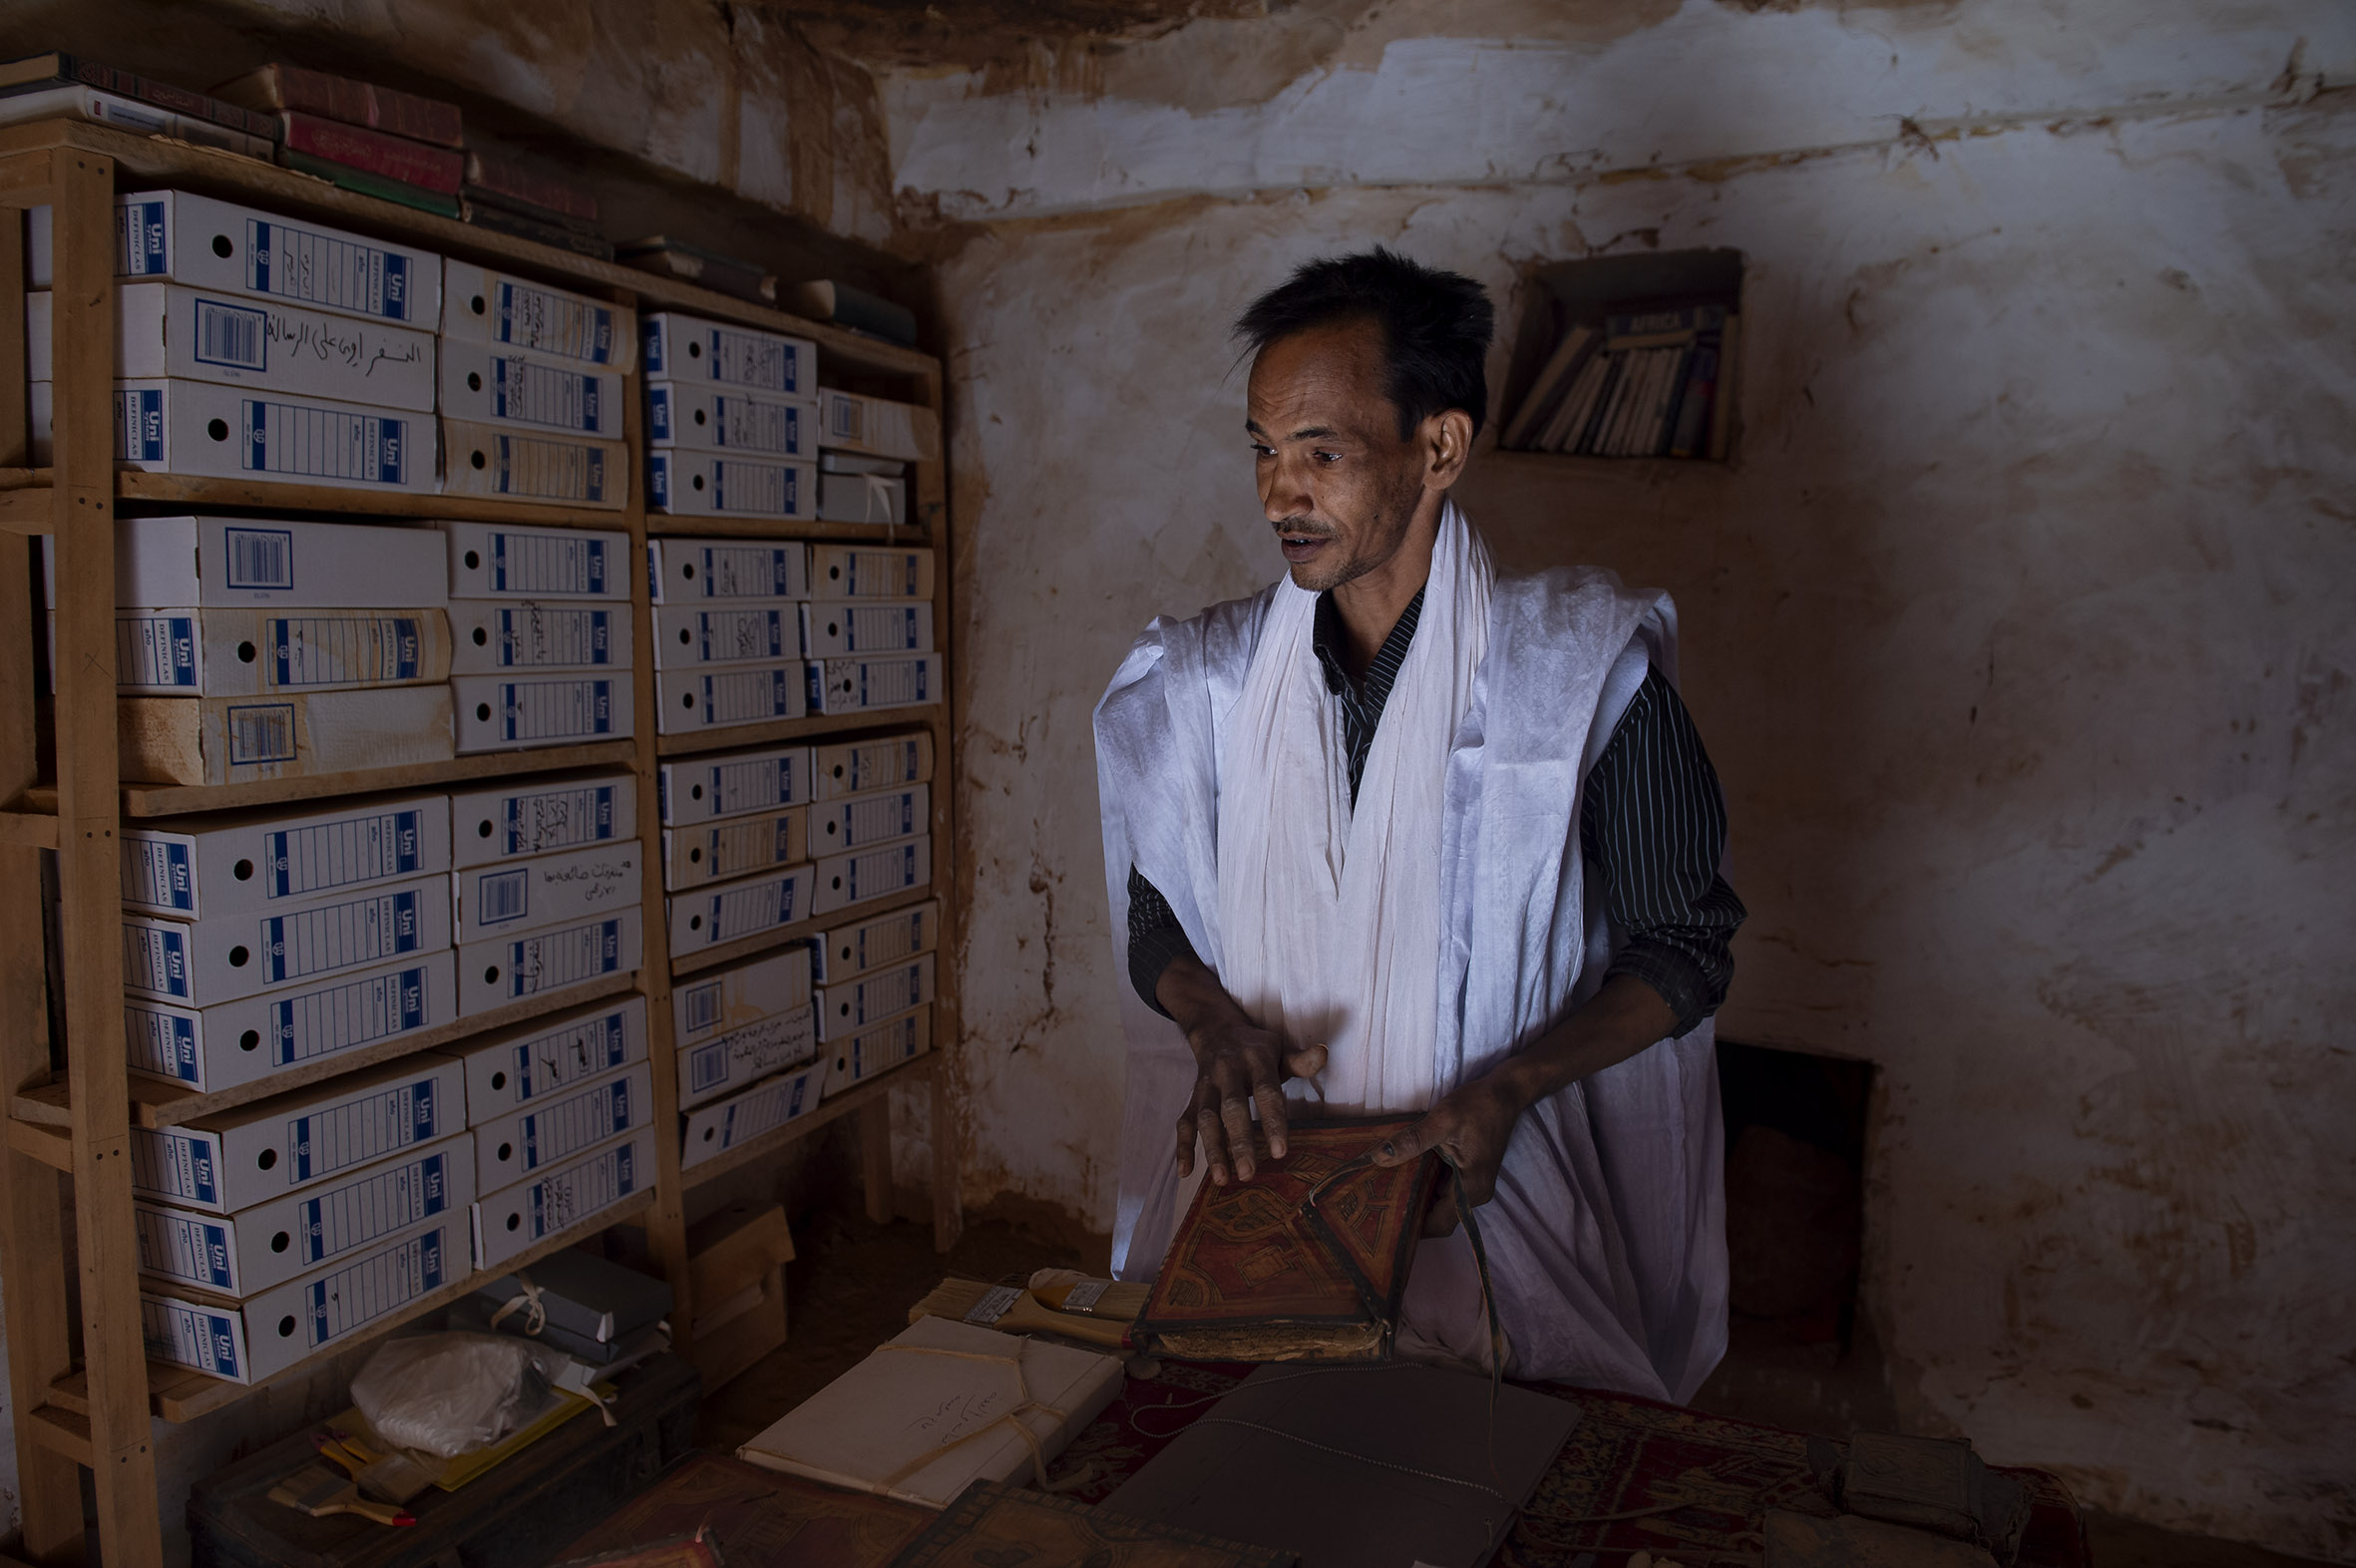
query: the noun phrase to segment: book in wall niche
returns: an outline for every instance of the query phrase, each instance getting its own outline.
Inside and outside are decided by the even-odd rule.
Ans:
[[[1387,1360],[1392,1352],[1399,1306],[1422,1221],[1440,1171],[1434,1154],[1398,1167],[1351,1166],[1413,1116],[1290,1122],[1285,1157],[1262,1163],[1251,1180],[1220,1186],[1204,1180],[1179,1225],[1134,1334],[1137,1347],[1183,1358],[1248,1361]]]
[[[1567,328],[1503,428],[1499,445],[1509,450],[1615,457],[1725,458],[1730,442],[1734,352],[1740,319],[1728,302],[1620,307]]]

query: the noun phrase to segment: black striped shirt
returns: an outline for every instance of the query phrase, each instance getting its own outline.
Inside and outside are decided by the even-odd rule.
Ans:
[[[1616,952],[1609,975],[1632,974],[1653,987],[1679,1016],[1676,1033],[1688,1032],[1722,1005],[1732,977],[1731,940],[1747,911],[1719,873],[1728,827],[1719,782],[1685,706],[1656,668],[1648,672],[1587,779],[1579,826],[1583,856],[1599,875]],[[1418,622],[1423,594],[1418,591],[1361,679],[1351,679],[1339,655],[1343,632],[1329,591],[1318,602],[1313,645],[1341,710],[1353,806],[1381,713]],[[1160,1012],[1155,986],[1171,960],[1195,953],[1164,896],[1132,866],[1129,875],[1129,964],[1132,982],[1143,1000]]]

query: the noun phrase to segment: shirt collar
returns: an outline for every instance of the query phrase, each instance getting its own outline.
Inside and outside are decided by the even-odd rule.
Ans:
[[[1347,639],[1331,589],[1319,593],[1313,614],[1313,649],[1323,670],[1330,692],[1351,692],[1379,702],[1386,694],[1418,622],[1425,589],[1419,588],[1394,624],[1369,668],[1367,689],[1362,692],[1350,678],[1340,653]]]

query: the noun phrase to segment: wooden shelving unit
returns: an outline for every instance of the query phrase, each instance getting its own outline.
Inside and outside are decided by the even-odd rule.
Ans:
[[[22,248],[14,228],[0,235],[0,534],[53,536],[58,586],[54,776],[42,777],[31,650],[43,632],[26,549],[0,550],[0,632],[17,651],[0,666],[0,1080],[9,1095],[0,1170],[0,1268],[19,1459],[24,1555],[37,1562],[79,1558],[85,1541],[79,1467],[94,1475],[100,1547],[111,1568],[151,1568],[161,1560],[163,1512],[181,1499],[159,1499],[151,1417],[184,1422],[230,1405],[255,1387],[145,1360],[128,1152],[131,1129],[174,1125],[321,1079],[626,991],[646,997],[659,1157],[653,1188],[533,1249],[520,1264],[623,1222],[639,1226],[678,1298],[671,1324],[682,1342],[691,1323],[685,1232],[686,1193],[849,1116],[860,1119],[867,1208],[880,1219],[894,1211],[889,1134],[892,1090],[905,1086],[932,1096],[935,1240],[946,1251],[960,1231],[958,1176],[940,1070],[960,1036],[952,954],[962,925],[949,884],[955,743],[949,704],[658,737],[644,573],[632,571],[632,615],[640,629],[632,739],[325,777],[206,788],[126,782],[119,776],[115,721],[113,523],[119,508],[190,508],[391,519],[449,518],[625,532],[639,556],[648,532],[924,544],[937,551],[936,648],[951,655],[946,477],[939,461],[914,466],[906,528],[646,517],[636,374],[624,386],[633,482],[621,512],[116,471],[112,458],[113,218],[117,191],[175,187],[382,236],[646,309],[673,308],[814,340],[826,382],[941,409],[942,369],[934,357],[693,287],[343,192],[325,182],[199,147],[62,121],[0,129],[0,211],[52,206],[55,238],[55,456],[51,468],[24,467]],[[474,1017],[247,1088],[199,1094],[130,1074],[123,1046],[118,833],[123,820],[404,790],[581,767],[631,768],[638,781],[638,836],[646,849],[644,965],[634,974]],[[802,738],[919,729],[934,737],[933,886],[911,894],[669,962],[655,774],[659,758]],[[683,1174],[672,1033],[671,979],[801,941],[822,925],[940,897],[943,949],[930,1054],[854,1087],[775,1131]],[[41,852],[56,855],[63,1042],[50,1040]],[[71,1319],[60,1176],[71,1176],[81,1312]],[[366,1339],[449,1304],[482,1283],[470,1276],[370,1328]]]

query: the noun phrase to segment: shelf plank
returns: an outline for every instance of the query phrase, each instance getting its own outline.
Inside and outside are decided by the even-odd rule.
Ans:
[[[597,528],[619,533],[627,529],[621,510],[603,510],[456,495],[425,495],[295,483],[119,470],[116,489],[120,500],[162,504],[339,514],[397,519],[450,519],[548,527]]]
[[[890,731],[931,723],[940,717],[941,703],[781,720],[658,736],[656,750],[659,757],[738,749],[819,736],[839,736],[862,730]]]
[[[603,766],[627,768],[634,763],[634,742],[623,739],[590,744],[475,754],[446,761],[354,772],[223,785],[181,785],[129,782],[122,784],[125,817],[148,818],[277,804],[330,796],[354,796],[426,788],[484,778],[534,774]]]
[[[0,489],[0,532],[29,536],[46,536],[54,530],[54,490],[49,485]]]
[[[831,928],[864,921],[917,905],[938,896],[933,886],[929,885],[862,902],[840,911],[798,922],[670,960],[670,974],[675,979],[794,945]],[[690,889],[688,895],[707,890]]]
[[[527,270],[592,292],[626,291],[637,296],[639,309],[675,309],[809,338],[828,356],[871,371],[917,378],[938,371],[938,361],[929,354],[658,275],[577,254],[339,189],[331,183],[233,154],[73,121],[50,121],[0,128],[0,155],[61,147],[100,153],[116,161],[118,191],[172,186],[373,232],[491,266]]]
[[[709,537],[835,541],[872,544],[885,549],[926,548],[933,543],[929,529],[917,522],[902,525],[682,516],[650,513],[647,519],[648,534],[658,538],[694,538]]]
[[[751,1141],[682,1172],[683,1180],[690,1190],[764,1157],[815,1132],[835,1120],[858,1111],[879,1100],[896,1084],[912,1084],[932,1078],[939,1056],[930,1048],[924,1055],[860,1083],[840,1095],[823,1099],[816,1108]]]
[[[27,468],[23,467],[0,467],[0,491],[12,490],[30,487],[48,489],[54,486],[54,469],[50,467]]]
[[[418,1299],[348,1339],[337,1343],[328,1354],[336,1355],[374,1341],[427,1314],[453,1304],[498,1279],[640,1214],[652,1205],[655,1190],[646,1188],[575,1226],[539,1242],[511,1260],[488,1270],[478,1271]],[[257,1383],[238,1384],[186,1368],[149,1362],[150,1398],[154,1414],[169,1422],[183,1423],[231,1405],[252,1393],[304,1375],[315,1369],[315,1361],[310,1359]],[[51,1398],[63,1402],[55,1388]]]
[[[146,1129],[183,1125],[217,1112],[287,1093],[326,1079],[510,1027],[636,989],[639,972],[634,971],[514,1002],[403,1037],[304,1064],[257,1082],[204,1093],[193,1093],[185,1085],[132,1073],[130,1080],[132,1123]],[[40,1126],[70,1126],[71,1107],[64,1083],[51,1083],[22,1091],[11,1100],[15,1120]]]
[[[90,1423],[87,1410],[77,1411],[50,1403],[45,1403],[32,1410],[28,1429],[42,1446],[88,1468],[93,1462]]]
[[[57,818],[53,813],[9,811],[0,811],[0,843],[23,847],[54,850],[58,847]]]

